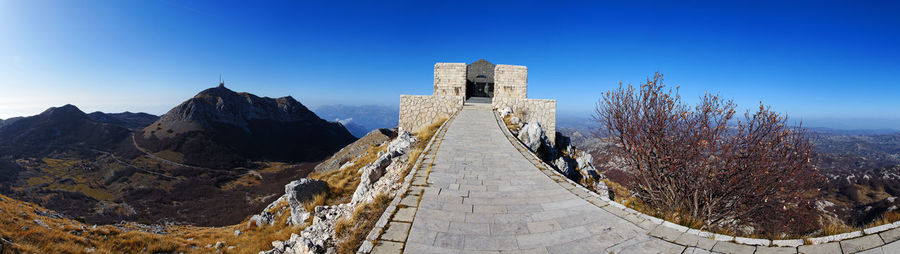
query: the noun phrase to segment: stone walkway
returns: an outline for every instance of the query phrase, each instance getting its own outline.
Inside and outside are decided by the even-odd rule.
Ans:
[[[397,211],[378,225],[385,230],[370,234],[370,240],[375,243],[371,253],[661,253],[851,253],[863,250],[873,253],[897,253],[900,249],[900,228],[845,241],[795,247],[758,246],[735,243],[736,238],[724,239],[699,237],[695,234],[686,233],[689,229],[646,216],[612,202],[607,202],[567,181],[551,169],[545,167],[519,144],[514,145],[499,125],[488,104],[467,104],[449,124],[434,148],[426,152],[423,163],[414,174],[411,186],[397,205]]]
[[[631,251],[680,253],[683,247],[647,236],[646,231],[576,196],[542,173],[513,146],[499,128],[491,111],[468,107],[461,111],[448,130],[436,155],[406,242],[406,253],[463,253],[476,252],[551,253],[626,252]]]

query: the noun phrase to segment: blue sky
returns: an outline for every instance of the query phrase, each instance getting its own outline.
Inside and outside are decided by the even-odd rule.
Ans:
[[[755,107],[760,101],[809,125],[842,128],[900,128],[900,1],[753,1],[749,2],[695,1],[684,3],[657,1],[576,2],[498,1],[437,1],[429,3],[390,1],[347,2],[343,1],[260,1],[255,4],[225,1],[32,1],[0,0],[0,118],[37,114],[48,107],[71,103],[87,111],[140,111],[161,114],[201,90],[215,85],[221,73],[231,89],[273,97],[291,95],[310,107],[328,104],[371,104],[397,106],[400,94],[431,94],[434,62],[470,62],[483,58],[496,63],[529,66],[529,97],[558,99],[559,115],[589,116],[600,93],[616,87],[618,82],[637,83],[655,71],[664,72],[668,84],[681,87],[681,95],[691,102],[708,90],[734,99],[742,109]]]

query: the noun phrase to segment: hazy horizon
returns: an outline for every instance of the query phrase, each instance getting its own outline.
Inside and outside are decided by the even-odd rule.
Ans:
[[[741,112],[761,102],[810,126],[843,129],[900,129],[900,85],[895,77],[900,69],[900,2],[832,3],[695,2],[687,4],[651,2],[604,3],[480,2],[429,3],[360,3],[349,6],[327,2],[267,2],[256,5],[227,1],[155,1],[133,2],[94,0],[90,1],[0,1],[0,37],[9,39],[0,40],[0,119],[37,114],[50,107],[72,104],[87,112],[144,112],[160,115],[204,89],[215,86],[221,74],[230,89],[270,97],[292,96],[310,108],[331,104],[397,106],[400,94],[431,94],[434,62],[472,62],[483,58],[494,63],[529,66],[529,98],[557,99],[559,115],[590,116],[597,99],[606,91],[617,87],[618,82],[637,84],[657,70],[665,75],[667,85],[678,87],[685,102],[692,103],[706,91],[734,99]],[[473,10],[507,10],[474,19],[458,15]]]

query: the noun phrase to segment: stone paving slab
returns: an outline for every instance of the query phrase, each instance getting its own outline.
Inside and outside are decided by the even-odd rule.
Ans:
[[[403,253],[403,245],[402,243],[390,242],[386,241],[383,241],[376,243],[374,248],[371,253],[378,254],[386,254]]]
[[[840,244],[836,242],[831,242],[829,243],[820,244],[812,245],[807,245],[799,246],[798,249],[799,253],[803,253],[816,254],[816,253],[823,254],[840,254],[842,253]]]
[[[404,241],[407,239],[408,233],[410,229],[410,224],[408,223],[396,222],[392,222],[381,237],[382,239],[390,241]]]
[[[797,253],[797,249],[796,248],[788,247],[774,247],[762,246],[758,246],[755,253],[758,254],[790,254]]]
[[[895,241],[881,247],[883,253],[888,254],[900,254],[900,241]]]
[[[869,235],[857,238],[850,239],[846,240],[840,242],[841,247],[843,252],[848,253],[854,253],[874,248],[883,245],[884,243],[879,235],[875,234],[876,235]]]
[[[893,242],[899,240],[900,240],[900,228],[896,228],[883,232],[879,233],[879,234],[885,242]]]

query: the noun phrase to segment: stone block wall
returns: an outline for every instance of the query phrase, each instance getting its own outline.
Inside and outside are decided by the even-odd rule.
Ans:
[[[408,131],[414,133],[442,118],[448,118],[456,111],[461,110],[464,100],[464,96],[440,95],[429,96],[425,95],[401,95],[399,113],[399,129]]]
[[[556,101],[548,99],[529,99],[521,98],[499,97],[494,97],[492,101],[492,106],[495,110],[510,107],[515,112],[521,112],[524,116],[525,119],[521,119],[527,122],[539,122],[550,142],[555,144],[556,124]]]
[[[495,67],[494,74],[494,97],[527,98],[527,66],[497,64]]]
[[[434,86],[433,95],[442,95],[465,96],[466,82],[466,69],[467,67],[465,63],[436,63],[434,67]]]

